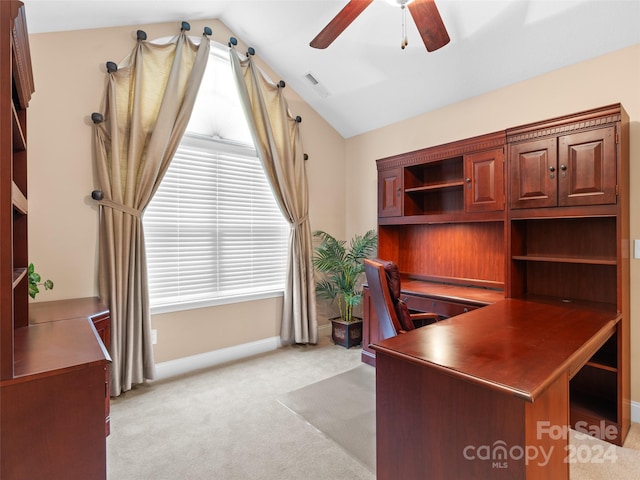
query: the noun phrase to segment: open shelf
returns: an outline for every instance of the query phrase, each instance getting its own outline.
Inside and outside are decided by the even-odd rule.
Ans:
[[[572,418],[572,423],[576,423],[573,418],[578,417],[588,422],[591,417],[593,423],[599,424],[599,418],[611,422],[616,422],[616,405],[611,400],[612,397],[606,398],[594,395],[584,392],[577,392],[571,391],[570,397]]]
[[[15,288],[26,275],[27,273],[27,268],[17,268],[13,270],[13,287]]]
[[[597,217],[595,218],[547,218],[523,219],[512,222],[512,257],[527,260],[537,257],[544,258],[557,258],[566,261],[573,259],[593,260],[597,263],[605,261],[609,264],[614,264],[617,257],[616,238],[616,217]]]
[[[27,142],[24,134],[22,128],[21,124],[20,119],[14,105],[12,105],[13,122],[13,147],[14,151],[26,150]]]
[[[565,263],[590,264],[595,265],[611,265],[615,266],[617,262],[615,258],[598,258],[594,257],[588,258],[577,256],[564,256],[542,255],[516,255],[512,256],[513,260],[540,262]]]
[[[569,218],[540,218],[512,220],[510,224],[511,258],[510,264],[512,295],[516,297],[531,296],[555,297],[563,300],[601,303],[615,306],[617,302],[618,250],[616,229],[617,223],[616,217],[597,217],[591,218],[571,217]]]
[[[431,186],[419,187],[408,192],[405,188],[404,212],[406,216],[419,215],[441,215],[464,214],[464,191],[462,183],[456,182],[448,184],[444,188],[441,183],[437,186]]]
[[[598,368],[614,372],[617,372],[618,339],[617,334],[614,334],[596,353],[587,364],[592,368]]]
[[[405,188],[405,193],[410,193],[423,192],[437,190],[441,190],[458,187],[462,187],[465,183],[462,181],[455,181],[453,182],[449,182],[410,188]]]
[[[12,183],[12,198],[14,209],[20,213],[26,215],[28,211],[28,202],[26,198],[18,186],[14,183]]]
[[[584,422],[592,422],[598,426],[601,419],[614,423],[616,422],[616,412],[617,408],[611,397],[604,397],[591,394],[587,392],[575,392],[571,390],[570,397],[572,424],[577,421],[573,419],[577,417]]]
[[[537,262],[511,261],[512,296],[517,298],[538,296],[558,299],[563,301],[592,302],[615,306],[617,299],[616,277],[617,273],[616,266],[609,265],[577,263]]]
[[[463,163],[463,157],[461,156],[420,164],[404,168],[404,186],[405,190],[421,187],[432,187],[437,188],[450,183],[458,182],[462,183],[464,178]]]
[[[617,391],[617,369],[607,368],[602,368],[588,362],[570,381],[570,397],[572,409],[576,409],[583,415],[590,415],[610,421],[617,422],[617,405],[616,396],[610,393]]]
[[[404,216],[423,215],[443,215],[460,214],[464,212],[464,182],[463,157],[459,156],[425,163],[404,168]]]

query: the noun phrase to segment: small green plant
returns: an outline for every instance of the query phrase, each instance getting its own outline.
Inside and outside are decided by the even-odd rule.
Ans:
[[[35,271],[33,263],[30,263],[28,267],[29,295],[31,298],[35,298],[40,291],[38,287],[41,284],[46,290],[50,290],[54,288],[54,283],[50,280],[41,281],[41,276]]]
[[[364,259],[372,256],[377,251],[377,236],[375,230],[371,230],[362,235],[353,237],[347,249],[346,241],[338,240],[328,233],[321,231],[314,231],[313,236],[321,241],[315,249],[313,263],[316,271],[323,274],[321,279],[316,282],[316,290],[318,298],[331,300],[336,302],[341,319],[346,322],[353,322],[353,308],[361,302],[362,292],[358,282],[364,271]]]

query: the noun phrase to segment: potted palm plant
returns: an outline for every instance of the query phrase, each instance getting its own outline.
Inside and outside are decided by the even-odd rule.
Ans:
[[[316,291],[318,298],[329,300],[337,306],[339,317],[330,319],[332,323],[332,338],[335,343],[349,348],[362,343],[362,319],[354,316],[354,308],[362,302],[362,289],[360,281],[364,271],[363,260],[374,255],[377,249],[377,234],[373,229],[362,235],[357,235],[352,238],[348,246],[346,241],[337,239],[324,231],[314,231],[313,236],[320,241],[315,248],[313,263],[315,269],[320,275],[316,283]]]

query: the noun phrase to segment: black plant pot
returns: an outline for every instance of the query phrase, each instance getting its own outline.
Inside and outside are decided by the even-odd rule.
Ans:
[[[335,344],[340,345],[346,348],[350,348],[354,346],[362,344],[362,319],[357,319],[351,322],[346,322],[337,318],[335,319],[331,319],[332,327],[332,338]]]

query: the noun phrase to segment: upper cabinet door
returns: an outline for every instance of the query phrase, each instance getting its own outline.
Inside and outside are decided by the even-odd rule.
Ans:
[[[617,199],[616,194],[617,175],[616,170],[616,157],[615,126],[604,128],[559,137],[558,206],[615,204]]]
[[[465,211],[470,212],[497,211],[504,209],[504,184],[503,180],[504,162],[504,155],[503,148],[466,155],[464,160],[465,176]]]
[[[378,175],[378,213],[379,217],[390,217],[402,215],[402,168],[395,168],[393,169],[380,171]]]
[[[510,205],[512,209],[525,208],[553,207],[557,205],[557,145],[556,138],[545,139],[510,145],[509,158],[511,173],[511,180]]]

